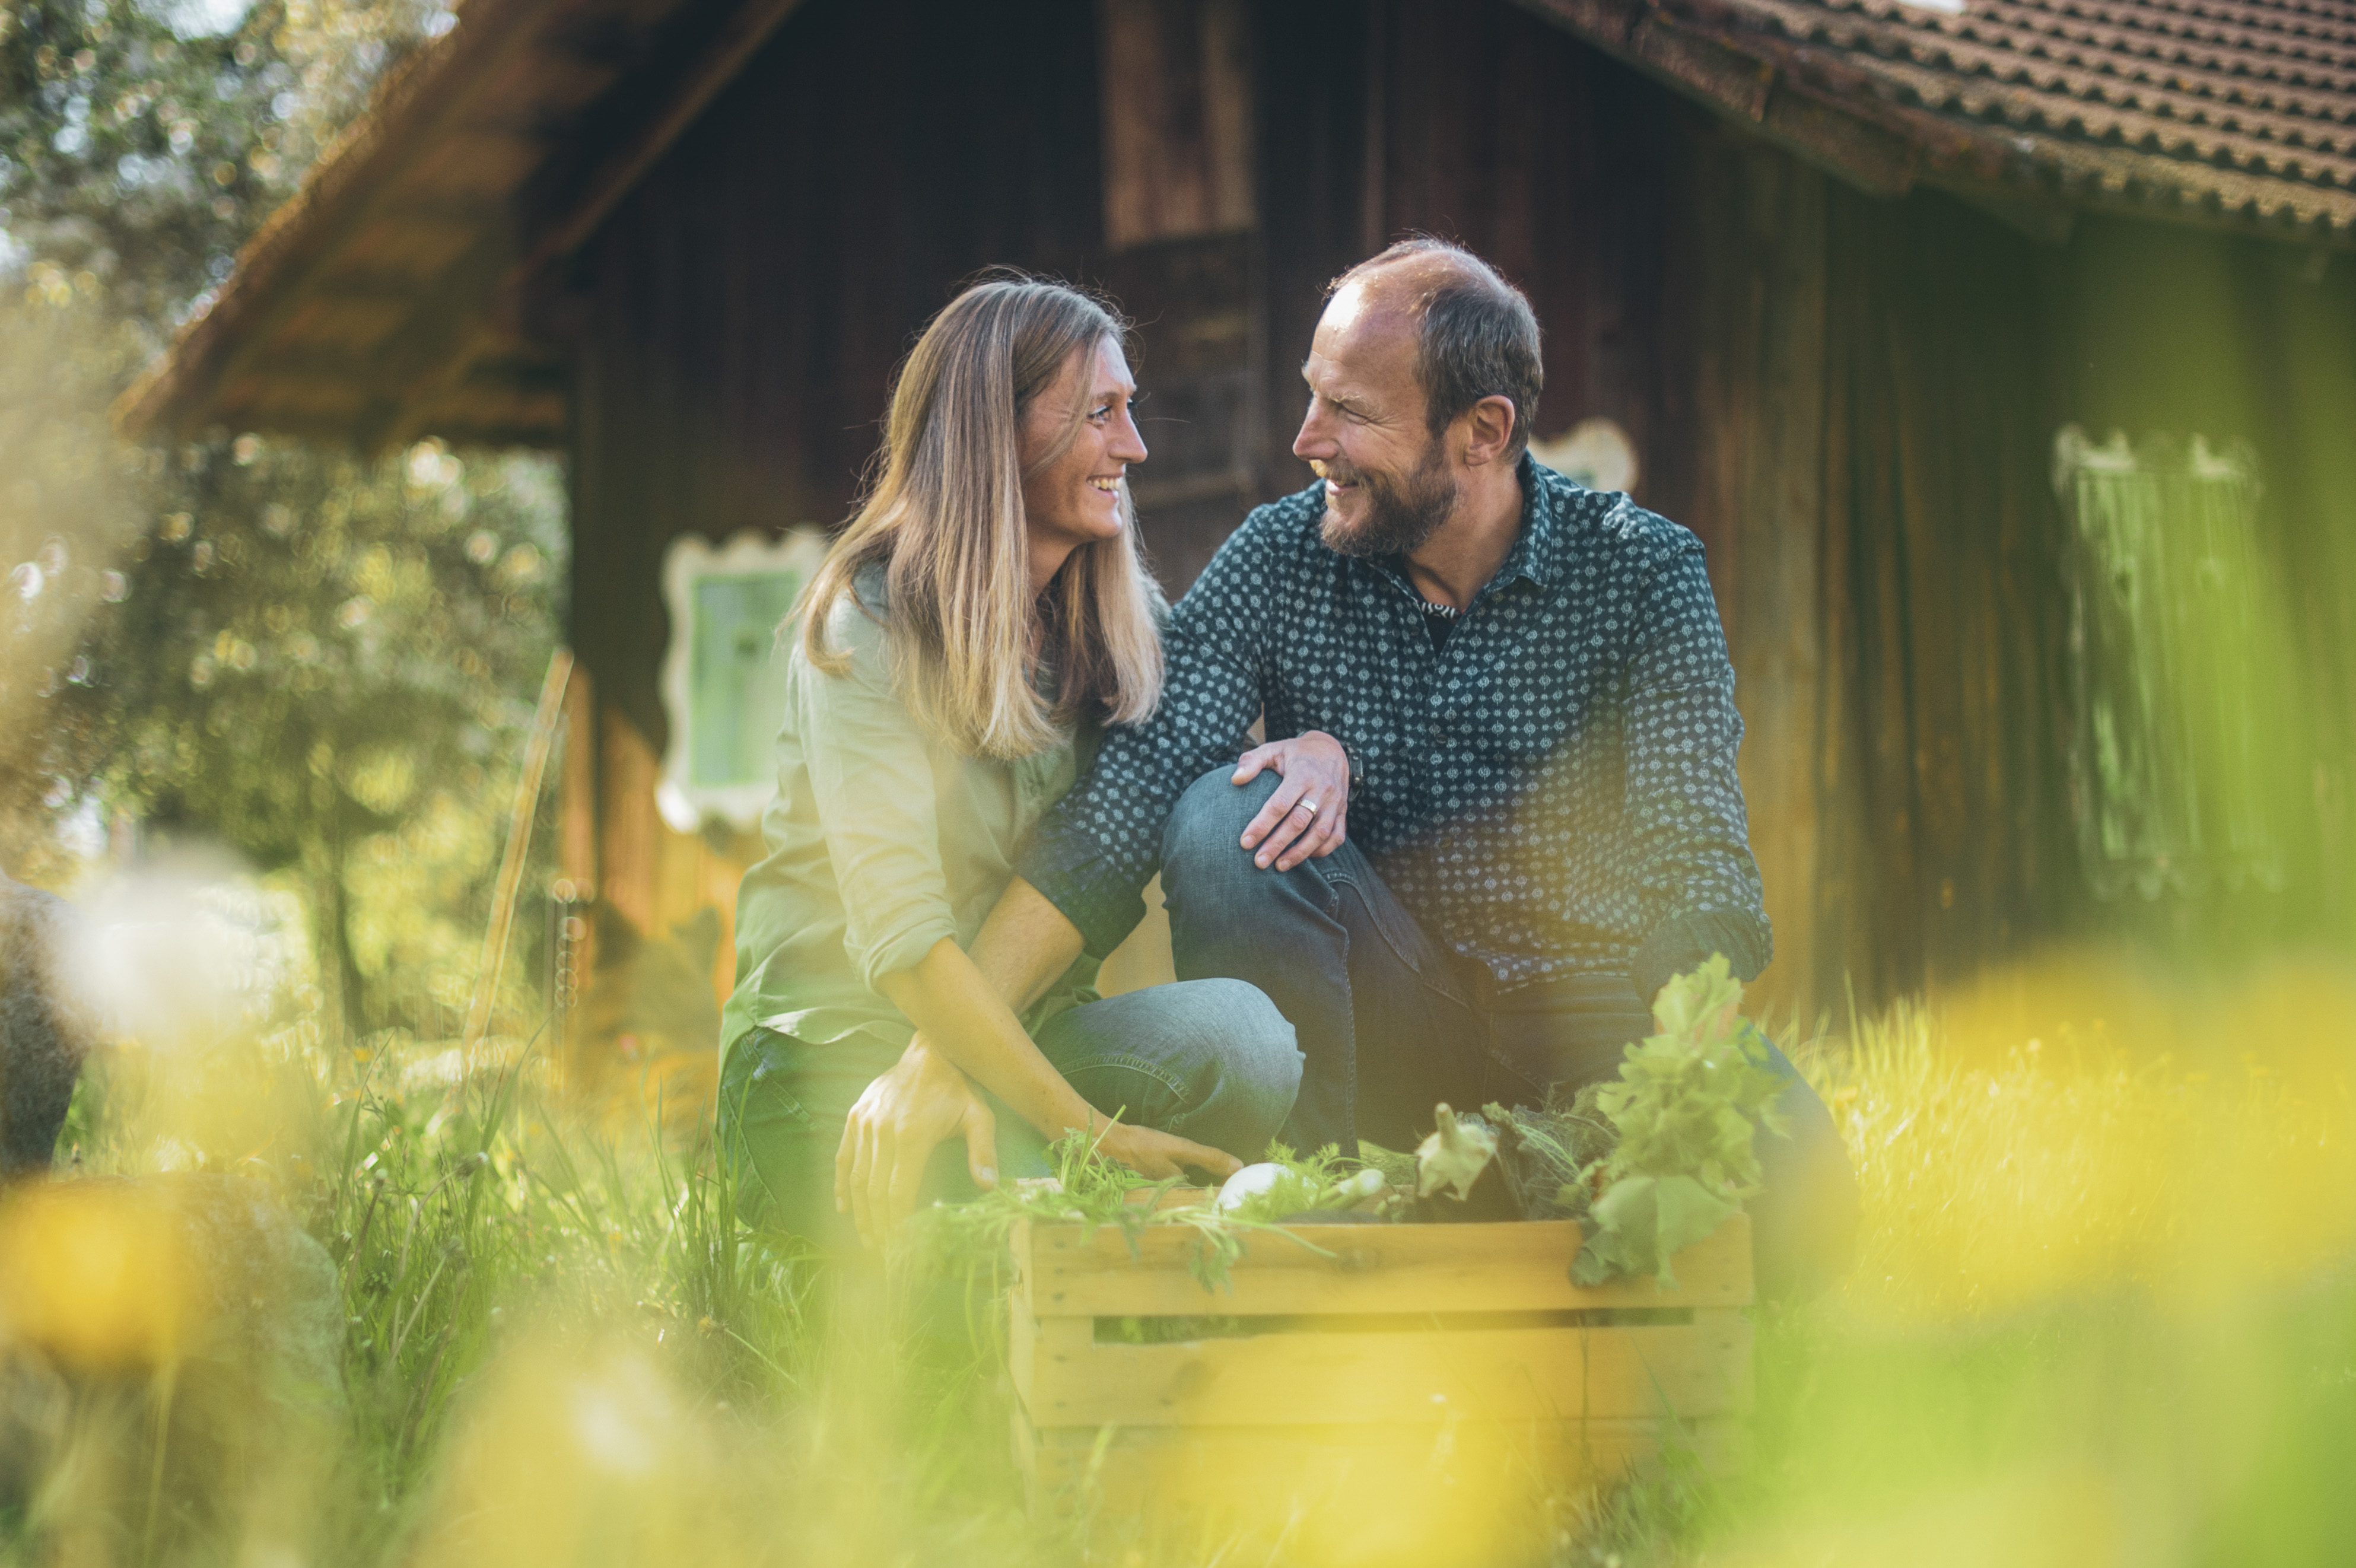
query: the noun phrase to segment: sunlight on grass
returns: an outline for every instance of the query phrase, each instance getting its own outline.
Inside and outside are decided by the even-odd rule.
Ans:
[[[946,1286],[926,1309],[873,1279],[819,1293],[790,1249],[741,1233],[703,1143],[659,1144],[653,1106],[550,1103],[532,1041],[508,1040],[492,1069],[454,1084],[421,1070],[444,1045],[362,1052],[329,1048],[306,1018],[260,1017],[192,1044],[124,1050],[88,1084],[71,1129],[85,1173],[0,1206],[0,1371],[18,1388],[0,1425],[0,1562],[409,1562],[426,1564],[1080,1562],[1084,1543],[1024,1517],[995,1347]],[[1867,1215],[1858,1269],[1826,1301],[1761,1321],[1761,1403],[1748,1473],[1712,1482],[1675,1463],[1602,1498],[1561,1499],[1560,1563],[1912,1564],[2325,1562],[2356,1522],[2342,1478],[2356,1455],[2356,1156],[2350,1045],[2356,987],[2341,967],[2283,964],[2219,987],[2080,957],[1890,1013],[1799,1051],[1851,1144]],[[1099,1520],[1096,1561],[1124,1565],[1294,1561],[1317,1538],[1290,1525],[1162,1538]],[[345,1394],[255,1374],[294,1353],[252,1328],[315,1320],[344,1363]],[[224,1249],[268,1259],[222,1283]],[[325,1298],[309,1320],[302,1306],[313,1258]]]
[[[1907,1005],[1858,1030],[1847,1052],[1824,1059],[1816,1081],[1847,1137],[1864,1189],[1868,1218],[1862,1253],[1841,1305],[1865,1316],[1968,1321],[2076,1293],[2136,1286],[2189,1307],[2296,1282],[2356,1250],[2356,1106],[2350,1094],[2356,994],[2342,972],[2276,969],[2217,994],[2146,985],[2101,995],[2062,979],[2041,1007],[2018,978],[1990,985],[1935,1013]]]
[[[1843,1288],[1810,1311],[1768,1324],[1762,1339],[1761,1465],[1712,1520],[1710,1561],[1750,1564],[2328,1562],[2356,1521],[2339,1477],[2356,1457],[2356,1135],[2350,976],[2337,965],[2277,965],[2221,986],[2157,976],[2116,961],[2081,959],[1995,979],[1935,1008],[1900,1007],[1811,1063],[1857,1159],[1866,1211],[1859,1263]]]

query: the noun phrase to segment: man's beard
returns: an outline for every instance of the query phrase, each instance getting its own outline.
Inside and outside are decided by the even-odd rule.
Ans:
[[[1436,436],[1430,441],[1415,469],[1403,477],[1359,469],[1329,460],[1324,474],[1344,483],[1355,482],[1364,487],[1369,507],[1365,520],[1354,527],[1345,525],[1330,503],[1322,521],[1321,539],[1327,547],[1344,555],[1372,557],[1409,554],[1425,543],[1451,516],[1460,496],[1460,485],[1450,472],[1443,443]]]

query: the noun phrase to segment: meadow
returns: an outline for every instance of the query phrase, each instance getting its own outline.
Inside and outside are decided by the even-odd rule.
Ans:
[[[919,1282],[846,1281],[828,1296],[792,1251],[741,1232],[705,1147],[656,1136],[660,1107],[626,1098],[583,1107],[555,1092],[544,1043],[526,1030],[467,1061],[447,1042],[379,1038],[365,1051],[335,1043],[313,1011],[283,1009],[116,1052],[86,1080],[52,1189],[17,1196],[0,1218],[7,1278],[40,1277],[50,1315],[14,1311],[16,1362],[34,1341],[55,1373],[42,1418],[0,1438],[0,1562],[438,1564],[1080,1563],[1082,1541],[1033,1530],[1022,1509],[987,1303]],[[2356,1530],[2356,976],[2337,963],[2286,961],[2205,980],[2083,954],[1790,1043],[1837,1113],[1864,1184],[1866,1223],[1858,1266],[1829,1298],[1761,1319],[1754,1462],[1725,1481],[1674,1463],[1601,1495],[1561,1499],[1558,1564],[2307,1563],[2348,1561]],[[105,1177],[161,1172],[267,1187],[325,1251],[338,1291],[345,1395],[233,1378],[198,1401],[187,1274],[139,1263],[141,1187]],[[1098,1559],[1135,1565],[1290,1562],[1280,1535],[1128,1542]],[[77,1193],[72,1227],[36,1222]]]

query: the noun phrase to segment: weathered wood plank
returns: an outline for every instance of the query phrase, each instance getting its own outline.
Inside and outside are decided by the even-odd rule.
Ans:
[[[1052,1317],[1042,1319],[1035,1315],[1026,1292],[1018,1287],[1010,1298],[1009,1374],[1017,1390],[1036,1386],[1043,1373],[1049,1381],[1077,1375],[1086,1357],[1094,1349],[1093,1318]]]
[[[1460,1449],[1475,1444],[1494,1454],[1546,1461],[1590,1450],[1599,1456],[1659,1449],[1664,1441],[1693,1449],[1707,1463],[1738,1456],[1742,1423],[1734,1416],[1698,1418],[1665,1427],[1659,1418],[1496,1423],[1476,1432],[1467,1424],[1338,1424],[1327,1423],[1250,1426],[1173,1428],[1164,1426],[1069,1427],[1039,1426],[1019,1409],[1013,1418],[1018,1452],[1028,1456],[1044,1478],[1080,1480],[1099,1447],[1108,1461],[1130,1456],[1147,1461],[1162,1477],[1173,1479],[1222,1456],[1253,1462],[1252,1468],[1282,1471],[1303,1454],[1365,1456],[1388,1449],[1404,1449],[1427,1461],[1443,1439]]]
[[[1016,1389],[1033,1422],[1042,1425],[1183,1425],[1189,1427],[1290,1424],[1310,1413],[1327,1422],[1376,1424],[1440,1423],[1458,1413],[1485,1421],[1643,1418],[1671,1412],[1684,1419],[1738,1412],[1749,1404],[1748,1327],[1737,1316],[1687,1326],[1489,1329],[1451,1332],[1290,1333],[1153,1345],[1091,1343],[1084,1354],[1027,1356]]]
[[[1117,1229],[1084,1233],[1079,1227],[1019,1227],[1013,1239],[1017,1267],[1042,1315],[1108,1316],[1397,1314],[1744,1306],[1751,1300],[1748,1218],[1739,1217],[1676,1259],[1679,1290],[1663,1291],[1648,1277],[1587,1290],[1571,1285],[1567,1269],[1579,1246],[1579,1229],[1569,1221],[1438,1225],[1297,1227],[1301,1243],[1276,1234],[1252,1237],[1226,1292],[1209,1293],[1186,1272],[1197,1243],[1188,1230],[1157,1227],[1141,1234],[1136,1253]]]
[[[1246,17],[1238,0],[1100,0],[1098,7],[1106,243],[1113,251],[1157,240],[1248,228],[1252,220],[1251,101]]]
[[[1302,1426],[1178,1430],[1166,1428],[1036,1429],[1018,1413],[1015,1445],[1031,1485],[1033,1511],[1068,1517],[1092,1512],[1096,1520],[1168,1541],[1173,1531],[1201,1531],[1205,1547],[1271,1524],[1309,1532],[1316,1541],[1293,1560],[1374,1561],[1335,1534],[1354,1534],[1374,1543],[1383,1561],[1419,1560],[1411,1538],[1419,1533],[1441,1544],[1440,1560],[1472,1563],[1523,1560],[1526,1537],[1543,1523],[1546,1499],[1615,1479],[1655,1460],[1666,1442],[1693,1452],[1709,1472],[1722,1475],[1740,1464],[1747,1436],[1740,1420],[1722,1417],[1687,1423],[1670,1432],[1655,1421],[1388,1426]]]

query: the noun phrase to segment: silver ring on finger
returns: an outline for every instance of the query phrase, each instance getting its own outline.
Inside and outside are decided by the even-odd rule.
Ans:
[[[1300,808],[1305,810],[1313,820],[1318,814],[1320,808],[1319,803],[1312,799],[1303,797],[1298,804]]]

